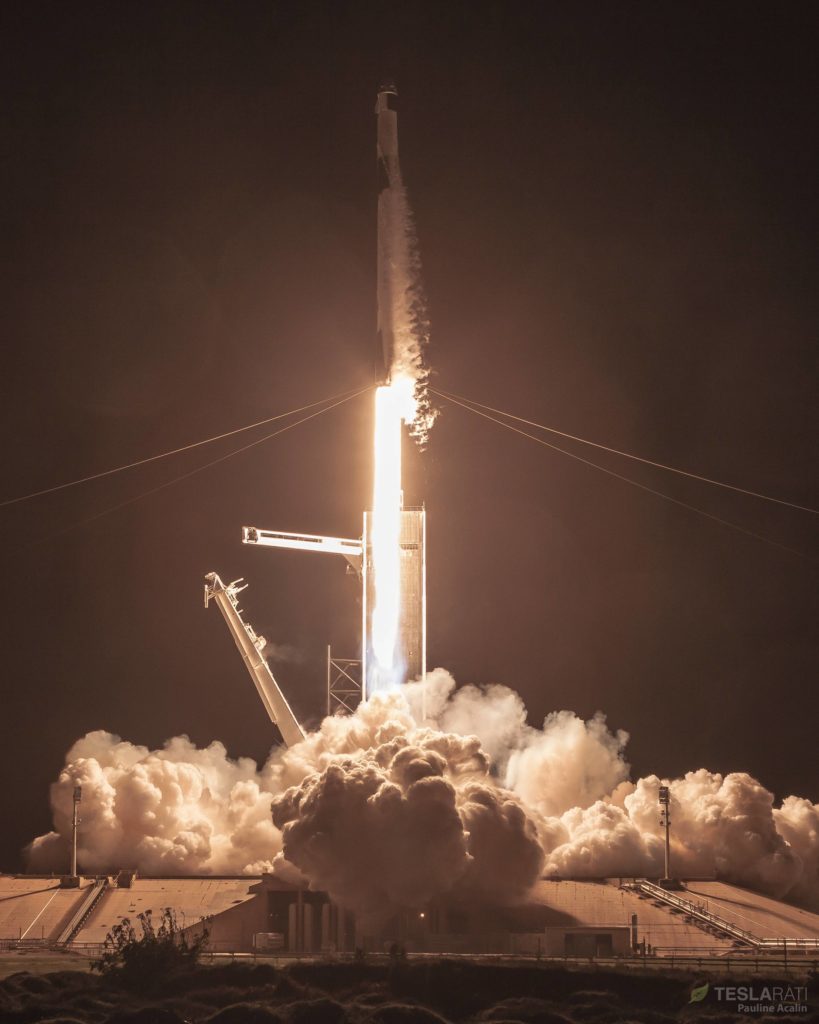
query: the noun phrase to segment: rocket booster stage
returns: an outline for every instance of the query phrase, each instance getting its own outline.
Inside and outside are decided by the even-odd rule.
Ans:
[[[403,189],[398,154],[397,89],[390,83],[384,83],[378,92],[375,110],[377,121],[377,149],[378,179],[377,302],[378,306],[377,323],[379,345],[376,357],[376,375],[387,380],[393,365],[395,348],[395,316],[396,304],[401,301],[399,279],[402,269],[401,241],[400,237],[403,196]]]

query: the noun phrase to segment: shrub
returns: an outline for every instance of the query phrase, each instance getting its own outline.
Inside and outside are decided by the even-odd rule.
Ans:
[[[167,907],[162,910],[158,926],[153,922],[151,910],[138,915],[137,919],[141,932],[140,936],[129,918],[125,918],[108,933],[101,956],[90,965],[103,976],[131,987],[150,987],[166,978],[170,973],[195,966],[207,944],[210,929],[204,923],[199,933],[192,937],[179,927],[174,909]]]

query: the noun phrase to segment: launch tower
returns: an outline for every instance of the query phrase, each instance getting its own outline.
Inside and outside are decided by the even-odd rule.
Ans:
[[[406,508],[401,510],[400,622],[396,661],[399,667],[402,681],[423,678],[426,672],[426,514],[424,508]],[[360,582],[362,614],[361,661],[362,698],[370,697],[380,687],[372,671],[372,612],[374,604],[371,533],[372,511],[364,511],[362,538],[353,539],[279,532],[250,527],[242,528],[242,540],[244,544],[342,555],[354,570]],[[348,666],[353,659],[345,659]]]
[[[256,634],[251,625],[243,619],[237,597],[248,585],[238,586],[244,581],[238,580],[226,585],[215,572],[206,575],[204,594],[205,608],[213,599],[219,608],[256,687],[263,704],[272,722],[277,725],[286,746],[291,746],[305,739],[303,731],[278,685],[263,654],[266,643],[265,638]]]
[[[373,646],[373,610],[376,604],[373,556],[373,511],[364,511],[362,537],[354,539],[273,531],[250,526],[242,528],[242,543],[254,545],[342,555],[360,583],[362,616],[360,659],[345,658],[335,663],[328,647],[328,713],[331,709],[333,678],[341,673],[343,698],[335,701],[336,708],[351,710],[355,703],[356,668],[360,667],[360,696],[364,699],[380,689],[388,689],[405,681],[425,677],[426,668],[426,514],[423,507],[404,507],[401,494],[400,526],[399,625],[391,678],[377,672]],[[375,111],[377,122],[377,162],[379,177],[377,248],[378,347],[376,377],[387,382],[395,362],[396,316],[405,298],[396,245],[405,200],[398,157],[397,114],[397,94],[393,84],[384,84],[378,92]],[[237,613],[234,592],[211,573],[205,595],[219,604],[266,706],[274,720],[298,724],[285,713],[272,712],[266,695],[278,691],[258,646]],[[403,436],[396,445],[395,486],[400,488],[400,446]]]

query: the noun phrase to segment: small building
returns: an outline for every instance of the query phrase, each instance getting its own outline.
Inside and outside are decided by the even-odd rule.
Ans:
[[[547,928],[545,938],[545,954],[551,956],[586,957],[600,957],[629,956],[632,952],[631,928],[626,926],[609,926],[605,927],[585,926]]]

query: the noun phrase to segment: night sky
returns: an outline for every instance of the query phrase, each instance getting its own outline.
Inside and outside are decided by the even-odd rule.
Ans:
[[[291,3],[5,4],[2,11],[3,449],[2,499],[13,497],[215,434],[371,382],[375,337],[375,91],[383,75],[398,81],[402,164],[416,216],[430,306],[434,385],[620,449],[818,508],[816,440],[817,208],[816,4],[710,3]],[[449,405],[444,407],[425,454],[407,456],[406,498],[428,505],[429,666],[446,665],[461,683],[504,682],[521,692],[536,726],[550,710],[605,711],[611,726],[631,732],[628,755],[636,774],[747,770],[775,792],[816,798],[818,518],[575,447],[577,453],[811,556],[790,555],[642,492]],[[243,605],[255,628],[291,654],[273,669],[303,721],[315,725],[324,706],[324,649],[357,655],[357,589],[340,559],[241,547],[241,525],[357,537],[370,486],[371,401],[365,396],[225,463],[81,526],[77,524],[253,439],[250,434],[0,511],[4,558],[0,869],[18,870],[21,845],[49,827],[48,787],[73,740],[95,728],[153,747],[178,732],[263,760],[275,736],[218,611],[201,607],[204,572],[250,581]]]

